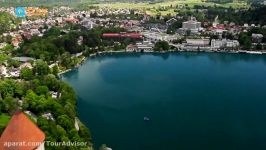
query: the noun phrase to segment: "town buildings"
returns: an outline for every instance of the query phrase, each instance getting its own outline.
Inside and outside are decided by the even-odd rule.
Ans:
[[[201,26],[201,22],[198,22],[195,17],[191,17],[190,20],[186,21],[182,23],[182,29],[185,30],[190,30],[192,32],[197,32],[201,30],[202,29]]]
[[[208,46],[210,41],[209,39],[186,39],[186,45],[189,46]]]
[[[145,31],[141,33],[143,34],[143,35],[146,39],[147,40],[155,42],[158,41],[162,41],[173,42],[171,41],[175,40],[180,37],[180,36],[176,34],[170,35],[165,33],[150,31]]]
[[[126,51],[133,52],[149,52],[153,51],[154,45],[154,44],[148,41],[142,41],[144,42],[139,42],[135,44],[131,44],[127,46]]]
[[[229,48],[235,48],[239,47],[239,42],[236,40],[220,39],[212,39],[211,42],[211,48],[214,49]]]

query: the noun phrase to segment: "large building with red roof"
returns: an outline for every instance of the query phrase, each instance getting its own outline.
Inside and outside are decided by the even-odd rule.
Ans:
[[[0,141],[0,150],[44,150],[44,146],[45,136],[44,132],[39,129],[23,112],[16,112],[12,117],[4,131],[1,136]]]

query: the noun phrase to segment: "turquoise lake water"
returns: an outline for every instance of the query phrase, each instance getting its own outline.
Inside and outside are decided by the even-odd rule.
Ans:
[[[78,99],[78,109],[79,117],[91,131],[95,148],[104,143],[114,150],[266,150],[266,56],[260,55],[251,55],[212,53],[176,53],[154,54],[122,53],[120,54],[109,54],[88,59],[83,65],[76,69],[63,75],[62,79],[72,85],[77,93]],[[150,121],[144,121],[144,117],[150,118]]]

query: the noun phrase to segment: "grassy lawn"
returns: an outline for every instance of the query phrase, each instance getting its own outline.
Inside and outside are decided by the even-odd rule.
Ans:
[[[155,14],[160,13],[163,15],[172,14],[170,15],[175,15],[174,8],[170,8],[165,11],[158,11],[158,8],[163,7],[168,7],[172,6],[174,7],[178,5],[178,6],[182,6],[187,5],[190,7],[192,7],[195,5],[214,6],[215,4],[216,3],[209,2],[205,2],[202,0],[175,0],[173,1],[169,1],[157,3],[146,3],[148,2],[142,3],[123,3],[119,2],[115,3],[108,3],[96,4],[93,6],[98,6],[101,8],[105,7],[118,9],[127,8],[137,9],[145,12],[150,15],[157,15]],[[239,2],[232,2],[234,3],[221,4],[217,4],[215,5],[227,8],[231,7],[234,8],[247,8],[249,7],[247,3]]]
[[[8,115],[4,113],[3,112],[0,116],[0,135],[2,133],[4,128],[5,128],[9,121],[11,117]]]
[[[6,126],[9,121],[11,117],[8,115],[4,113],[3,112],[0,116],[0,125],[1,127]]]

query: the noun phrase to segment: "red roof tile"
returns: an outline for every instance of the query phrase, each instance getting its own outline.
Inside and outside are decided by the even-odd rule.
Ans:
[[[69,22],[78,22],[79,20],[75,18],[64,18],[64,21]]]
[[[12,117],[4,131],[0,139],[0,150],[32,150],[38,147],[39,146],[35,144],[31,144],[30,146],[30,142],[33,142],[41,144],[45,139],[45,135],[29,118],[22,112],[16,112]],[[26,144],[22,146],[20,145],[13,146],[9,147],[6,145],[4,145],[8,142],[17,142],[17,143],[21,142],[25,142]]]

